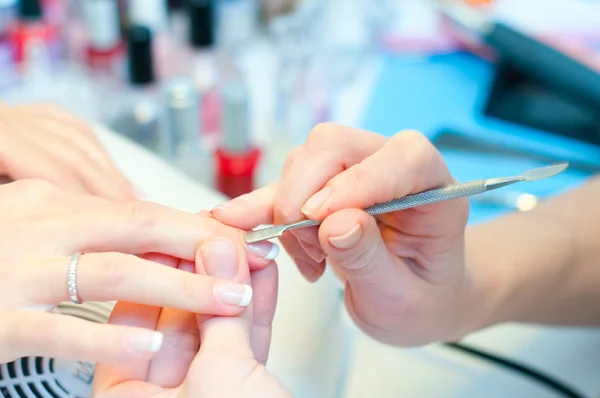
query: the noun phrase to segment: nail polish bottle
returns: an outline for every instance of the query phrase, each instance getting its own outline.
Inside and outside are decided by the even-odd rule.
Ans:
[[[127,91],[123,94],[123,101],[115,101],[113,108],[110,112],[108,125],[115,131],[127,137],[153,152],[163,156],[168,156],[169,146],[164,134],[162,127],[161,107],[156,98],[156,81],[153,55],[152,32],[149,28],[142,26],[133,26],[127,33],[127,73],[129,86]]]
[[[199,108],[199,96],[192,79],[185,77],[180,77],[169,80],[164,86],[163,95],[165,114],[165,121],[166,135],[169,139],[170,160],[184,173],[194,180],[206,186],[213,186],[212,159],[212,153],[207,146],[203,145],[199,133],[200,127]]]
[[[239,81],[225,84],[221,91],[221,97],[224,105],[223,124],[224,129],[220,144],[216,151],[216,177],[217,189],[226,196],[233,198],[252,191],[255,185],[255,176],[261,153],[260,149],[253,145],[250,137],[249,120],[250,119],[248,93],[245,86]]]
[[[128,4],[128,16],[130,25],[135,26],[146,26],[152,31],[153,39],[153,48],[157,80],[162,81],[176,76],[182,73],[182,62],[181,47],[171,34],[169,27],[169,16],[167,4],[167,0],[130,0]]]
[[[116,75],[120,76],[121,72],[119,68],[122,64],[124,57],[124,47],[121,38],[119,22],[119,12],[118,5],[116,0],[83,0],[82,4],[83,8],[83,14],[88,35],[88,41],[86,47],[86,63],[93,71],[101,71],[111,75]]]
[[[0,38],[2,38],[8,31],[15,19],[17,14],[17,8],[18,0],[0,0]]]
[[[15,49],[16,63],[22,63],[27,61],[27,56],[31,46],[42,46],[51,60],[58,60],[61,55],[61,50],[59,33],[56,26],[50,24],[45,21],[42,7],[39,0],[20,0],[18,10],[17,20],[10,29],[9,35],[11,42]]]
[[[221,0],[217,2],[217,41],[219,46],[227,48],[239,48],[245,44],[254,37],[258,29],[258,24],[260,12],[260,6],[257,0]]]
[[[188,31],[188,37],[190,56],[191,74],[200,97],[201,130],[206,142],[212,142],[213,148],[218,134],[221,129],[221,103],[217,85],[218,79],[216,50],[215,45],[215,0],[189,0],[188,5],[189,26]]]
[[[17,14],[17,0],[0,0],[0,89],[7,87],[17,82],[18,77],[15,62],[15,54],[14,47],[10,40],[9,34],[10,28],[14,22]]]

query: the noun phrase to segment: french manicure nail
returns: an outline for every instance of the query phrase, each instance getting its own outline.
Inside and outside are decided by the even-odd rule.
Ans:
[[[253,292],[252,288],[248,285],[219,282],[214,285],[213,292],[216,298],[223,303],[229,305],[233,305],[241,307],[247,307],[252,300]]]
[[[253,254],[267,261],[274,260],[278,255],[280,250],[279,246],[273,243],[269,242],[260,242],[256,243],[247,244],[248,250]]]
[[[128,333],[125,337],[125,342],[129,347],[135,351],[143,353],[155,353],[159,351],[162,346],[164,338],[163,334],[160,332],[151,331],[147,330],[137,330]]]
[[[201,248],[202,258],[207,275],[225,279],[235,279],[238,272],[238,261],[236,249],[232,241],[226,238],[216,238],[205,241]]]
[[[321,190],[313,195],[304,205],[301,210],[303,214],[308,215],[312,214],[320,208],[324,203],[331,193],[331,187],[326,187]]]
[[[328,239],[331,245],[338,249],[346,250],[351,248],[358,244],[362,238],[363,232],[362,228],[360,224],[358,224],[349,231],[341,236],[335,237],[329,237]]]

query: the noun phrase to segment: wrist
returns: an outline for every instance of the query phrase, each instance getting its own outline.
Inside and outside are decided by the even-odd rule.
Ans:
[[[468,316],[460,331],[461,337],[497,324],[510,321],[513,317],[510,304],[510,299],[516,289],[516,279],[511,271],[511,267],[496,259],[493,252],[482,241],[482,236],[487,236],[489,226],[486,224],[468,227],[465,234],[465,308],[467,308]]]

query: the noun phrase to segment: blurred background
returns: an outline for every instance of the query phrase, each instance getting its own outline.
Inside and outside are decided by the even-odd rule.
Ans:
[[[329,121],[371,130],[388,137],[403,129],[418,129],[440,149],[456,179],[462,180],[508,175],[554,161],[570,160],[570,170],[554,178],[471,198],[471,224],[512,211],[529,211],[546,198],[580,184],[600,169],[600,1],[596,0],[23,0],[0,0],[0,100],[9,104],[51,101],[145,149],[204,187],[232,198],[277,180],[290,149],[302,143],[316,124]],[[598,376],[600,337],[595,331],[502,326],[467,338],[467,342],[533,366],[584,391],[579,396],[557,387],[556,381],[509,369],[471,354],[459,360],[444,351],[418,350],[396,351],[366,339],[354,349],[358,360],[348,364],[347,378],[335,395],[349,398],[407,396],[514,397],[597,396],[600,389]],[[399,368],[406,377],[397,377]]]
[[[458,179],[479,178],[498,173],[520,172],[532,162],[570,160],[572,174],[530,188],[533,192],[504,191],[473,199],[485,211],[473,214],[474,220],[508,210],[529,209],[550,192],[548,187],[562,188],[597,170],[600,135],[600,2],[591,0],[202,0],[1,0],[0,5],[0,100],[10,103],[52,101],[135,142],[164,159],[199,183],[233,197],[277,180],[289,149],[303,142],[314,125],[328,121],[365,128],[388,136],[406,128],[417,129],[429,136],[443,152]]]

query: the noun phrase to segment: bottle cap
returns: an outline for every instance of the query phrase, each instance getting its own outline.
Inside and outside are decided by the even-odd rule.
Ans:
[[[149,28],[142,26],[133,26],[128,33],[128,66],[130,83],[138,85],[143,85],[153,83],[155,79],[152,49],[152,34]]]
[[[42,19],[43,15],[42,8],[39,0],[20,0],[19,5],[19,15],[20,19],[25,20],[38,20]]]
[[[178,145],[182,144],[191,145],[199,145],[200,136],[199,109],[199,97],[197,92],[191,79],[183,77],[179,77],[169,80],[164,88],[164,97],[168,127],[173,149]]]
[[[223,119],[224,128],[223,141],[223,148],[228,151],[237,152],[245,152],[250,148],[249,125],[249,106],[248,93],[245,86],[239,82],[233,82],[225,85],[222,91],[222,101],[224,102]]]
[[[196,48],[209,47],[213,45],[215,40],[214,22],[215,18],[215,14],[214,0],[189,0],[189,40],[191,45]]]
[[[105,50],[114,48],[120,42],[121,36],[119,18],[119,12],[118,5],[116,0],[84,0],[83,5],[83,13],[89,34],[90,46],[96,49]]]
[[[154,32],[163,31],[168,28],[168,11],[167,0],[130,0],[128,3],[128,14],[130,25],[139,25],[146,26]]]

